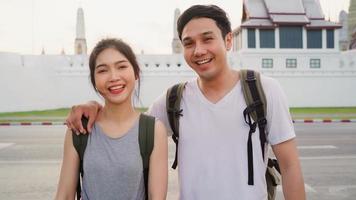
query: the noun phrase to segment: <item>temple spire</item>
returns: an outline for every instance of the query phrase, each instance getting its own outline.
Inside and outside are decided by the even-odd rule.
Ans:
[[[75,51],[74,49],[75,54],[87,54],[87,48],[85,36],[85,29],[84,16],[84,12],[82,8],[78,8],[77,13],[76,30],[75,47]]]

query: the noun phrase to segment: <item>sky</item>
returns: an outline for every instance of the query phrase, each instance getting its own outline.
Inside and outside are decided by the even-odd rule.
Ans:
[[[181,12],[195,4],[215,4],[221,7],[228,13],[233,29],[239,27],[242,13],[242,0],[139,0],[41,0],[0,0],[0,52],[13,52],[26,55],[33,54],[40,54],[43,48],[46,54],[59,54],[63,48],[66,54],[73,54],[75,37],[76,15],[78,7],[82,7],[84,11],[86,37],[88,49],[88,53],[100,39],[108,37],[114,37],[121,38],[131,45],[133,49],[136,53],[154,54],[170,54],[173,31],[174,11],[177,7]],[[325,16],[332,21],[338,21],[338,15],[341,10],[348,10],[350,0],[320,0],[321,5]]]

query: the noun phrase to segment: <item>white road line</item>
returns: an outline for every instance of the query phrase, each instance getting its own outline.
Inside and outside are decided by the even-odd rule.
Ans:
[[[14,143],[0,143],[0,150],[10,146],[14,145]]]
[[[329,192],[333,194],[337,194],[341,192],[345,192],[345,190],[352,189],[356,189],[356,185],[340,185],[336,186],[330,186],[328,189]]]
[[[63,161],[59,160],[0,160],[0,164],[59,164]]]
[[[332,145],[313,145],[311,146],[299,146],[296,148],[301,149],[337,149],[337,147]]]
[[[305,191],[309,193],[316,193],[318,192],[309,185],[308,184],[304,184],[305,188]],[[283,186],[279,185],[278,184],[277,189],[278,192],[282,192],[282,187]]]
[[[340,159],[356,159],[356,155],[346,155],[344,156],[323,156],[307,157],[300,157],[301,160],[325,160]]]
[[[317,191],[310,186],[311,185],[305,184],[305,188],[306,192],[318,193],[317,192]]]

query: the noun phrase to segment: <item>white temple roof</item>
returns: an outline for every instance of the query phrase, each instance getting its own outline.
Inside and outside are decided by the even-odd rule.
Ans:
[[[305,24],[310,23],[309,19],[304,15],[296,15],[278,14],[271,14],[270,17],[273,23],[283,24],[287,23],[288,24]]]
[[[248,3],[246,3],[246,0],[244,0],[244,11],[247,11],[250,18],[264,18],[268,17],[267,11],[265,6],[263,0],[248,0]]]
[[[303,0],[265,0],[265,4],[267,9],[269,13],[291,13],[295,14],[297,13],[301,14],[305,13],[304,7],[302,1]]]
[[[310,28],[316,27],[323,28],[338,28],[342,27],[338,24],[333,22],[325,21],[323,12],[322,11],[319,0],[244,0],[243,5],[243,12],[242,23],[241,27],[252,27],[254,26],[259,27],[263,26],[272,27],[280,25],[293,25],[298,24],[303,25]]]
[[[324,15],[321,8],[319,0],[303,0],[303,2],[306,14],[308,18],[317,19],[324,19]]]
[[[270,20],[266,19],[252,19],[247,21],[246,21],[240,26],[245,27],[272,27],[274,26],[272,22]]]

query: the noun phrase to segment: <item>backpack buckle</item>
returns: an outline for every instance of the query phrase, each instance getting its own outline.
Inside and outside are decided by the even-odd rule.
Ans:
[[[246,81],[249,82],[256,81],[256,78],[254,77],[247,77]]]
[[[259,125],[260,126],[268,124],[267,123],[267,122],[266,118],[260,118],[262,119],[258,119],[257,122]]]

